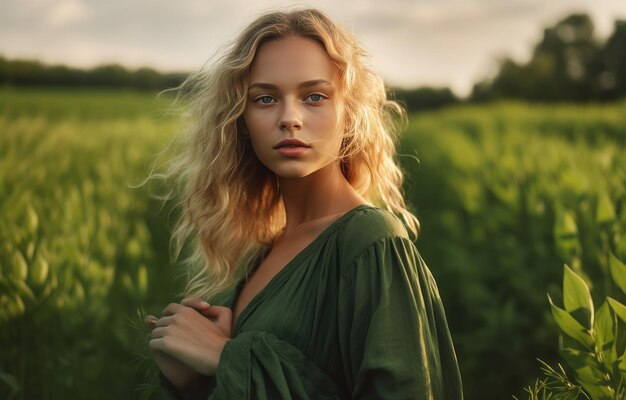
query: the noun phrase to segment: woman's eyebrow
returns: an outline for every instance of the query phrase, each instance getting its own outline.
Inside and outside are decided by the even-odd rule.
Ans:
[[[332,86],[332,83],[327,80],[323,79],[316,79],[303,82],[298,85],[299,88],[306,88],[321,85],[325,85]],[[248,89],[257,88],[269,90],[274,90],[278,88],[276,85],[268,83],[258,82],[250,85]]]
[[[328,81],[324,79],[314,79],[316,80],[311,80],[304,82],[299,85],[299,88],[309,87],[321,85],[325,85],[332,86],[331,82]]]

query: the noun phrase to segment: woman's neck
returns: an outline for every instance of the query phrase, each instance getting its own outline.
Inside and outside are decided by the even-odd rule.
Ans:
[[[344,213],[361,204],[368,203],[352,187],[341,172],[339,162],[335,162],[305,177],[294,179],[279,178],[279,186],[286,213],[286,221],[285,234],[289,234],[300,225],[318,219]]]

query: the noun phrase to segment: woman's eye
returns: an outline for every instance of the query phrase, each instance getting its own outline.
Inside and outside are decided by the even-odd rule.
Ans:
[[[270,104],[274,101],[273,97],[269,96],[261,96],[256,99],[255,102],[261,104]]]
[[[307,101],[316,102],[321,102],[324,98],[325,97],[319,94],[312,94],[306,97]]]

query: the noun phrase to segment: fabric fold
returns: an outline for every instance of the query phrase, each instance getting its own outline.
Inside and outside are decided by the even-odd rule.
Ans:
[[[271,334],[255,331],[249,331],[241,334],[227,342],[222,353],[216,376],[216,388],[208,399],[261,399],[339,399],[339,393],[335,383],[297,348]]]
[[[351,389],[351,397],[361,399],[391,399],[458,400],[462,398],[460,379],[455,355],[447,350],[452,346],[442,308],[432,306],[440,302],[432,276],[411,241],[400,236],[379,239],[358,255],[343,275],[340,286],[338,321],[348,321],[340,324],[340,334],[339,341],[348,385]],[[441,358],[441,349],[446,350],[445,359]]]

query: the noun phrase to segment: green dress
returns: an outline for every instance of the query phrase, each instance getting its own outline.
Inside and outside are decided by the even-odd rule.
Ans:
[[[411,399],[458,400],[463,398],[460,374],[443,307],[435,281],[410,238],[402,222],[391,213],[368,205],[360,205],[341,216],[284,267],[251,301],[241,313],[234,328],[233,338],[225,344],[215,376],[209,377],[194,397],[200,399]],[[160,373],[162,387],[169,397],[181,398],[172,384]],[[231,308],[245,281],[241,281],[222,303]]]

